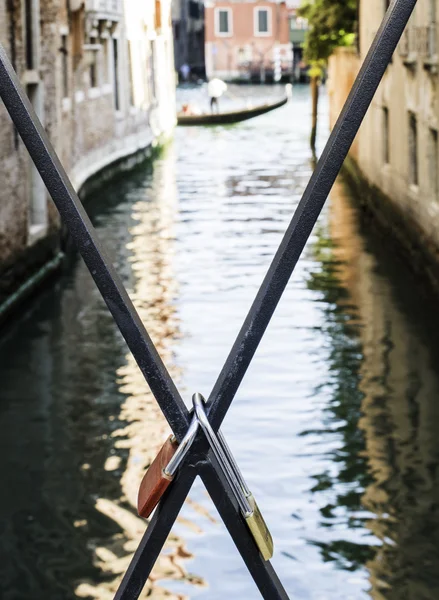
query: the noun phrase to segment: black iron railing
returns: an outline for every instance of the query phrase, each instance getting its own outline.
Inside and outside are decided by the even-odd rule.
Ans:
[[[208,418],[214,430],[218,430],[231,404],[313,228],[412,12],[417,0],[393,0],[361,69],[355,83],[259,291],[209,397],[206,407]],[[4,51],[0,45],[0,95],[72,237],[177,439],[181,441],[189,426],[190,415],[177,389],[141,321],[119,277],[104,250],[89,219],[27,97]],[[158,506],[117,592],[115,600],[132,600],[138,598],[196,476],[200,475],[227,528],[263,597],[268,600],[287,599],[287,594],[270,563],[263,560],[242,518],[234,496],[202,433],[199,433],[179,473]]]

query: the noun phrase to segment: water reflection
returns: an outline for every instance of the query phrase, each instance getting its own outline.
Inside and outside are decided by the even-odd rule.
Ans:
[[[145,529],[145,521],[137,517],[135,510],[139,480],[168,433],[168,428],[140,372],[126,348],[82,263],[77,261],[58,289],[41,297],[39,306],[10,331],[0,348],[3,386],[0,408],[1,448],[0,474],[4,487],[0,499],[0,526],[2,533],[0,548],[0,596],[5,599],[32,598],[113,598],[117,586]],[[143,172],[118,188],[124,198],[113,196],[109,188],[89,207],[99,230],[123,275],[138,309],[162,355],[171,367],[172,375],[178,379],[179,370],[172,360],[172,346],[180,336],[175,307],[176,286],[172,263],[176,200],[174,160],[169,152],[166,159],[157,163],[154,173]],[[170,537],[141,598],[182,600],[188,596],[165,591],[164,578],[189,581],[194,587],[203,585],[203,579],[187,572],[184,565],[191,555],[181,537],[174,534]]]
[[[375,234],[364,228],[343,183],[337,184],[224,424],[224,431],[276,539],[274,563],[291,597],[314,600],[437,598],[437,470],[439,451],[435,431],[439,377],[435,371],[437,360],[438,318],[404,265]],[[0,597],[9,600],[76,599],[111,599],[146,526],[134,511],[139,480],[169,431],[162,416],[81,261],[74,258],[62,279],[0,341],[0,481]],[[310,102],[307,88],[296,88],[292,104],[236,127],[177,130],[175,141],[151,168],[144,167],[103,189],[87,206],[152,337],[185,398],[196,390],[208,394],[311,173],[308,137]],[[142,597],[221,600],[226,596],[255,600],[260,597],[202,485],[196,483]],[[323,94],[319,146],[324,142],[327,104]]]
[[[82,582],[75,591],[78,596],[105,600],[113,596],[145,529],[145,521],[135,515],[139,482],[169,433],[169,428],[132,355],[128,353],[125,357],[125,363],[116,370],[116,382],[123,399],[119,415],[120,427],[111,433],[116,453],[108,458],[104,468],[120,477],[121,495],[115,500],[105,497],[96,499],[96,509],[118,525],[118,534],[111,540],[105,539],[104,544],[94,543],[94,563],[106,575],[105,582]],[[171,376],[178,382],[180,371],[173,361],[173,345],[180,336],[175,300],[178,290],[173,269],[177,198],[175,176],[175,159],[172,147],[156,162],[153,175],[145,188],[141,187],[130,192],[127,197],[130,207],[129,241],[118,250],[120,265],[129,265],[130,294],[149,333],[165,363],[170,367]],[[150,577],[140,598],[184,600],[187,596],[166,591],[161,582],[164,578],[176,581],[185,581],[195,586],[203,586],[203,579],[186,571],[184,563],[191,555],[181,537],[174,534],[168,538],[165,548]],[[121,469],[122,455],[125,463]],[[195,524],[185,523],[195,528]]]
[[[377,599],[418,598],[434,599],[438,596],[439,574],[438,528],[439,524],[437,472],[439,461],[439,448],[435,434],[438,415],[439,378],[435,366],[438,358],[434,340],[438,333],[438,320],[421,291],[415,293],[419,284],[401,263],[382,252],[386,247],[376,234],[365,237],[345,187],[339,183],[333,192],[329,222],[313,249],[320,254],[321,270],[310,278],[309,285],[323,292],[328,301],[328,329],[333,341],[333,370],[335,379],[325,428],[316,431],[321,435],[329,435],[338,442],[329,455],[334,469],[315,475],[317,483],[310,491],[325,495],[321,510],[323,526],[337,530],[342,522],[345,527],[362,529],[363,543],[350,541],[344,534],[328,542],[313,541],[321,550],[324,561],[335,561],[342,569],[353,570],[366,566],[370,574],[370,596]]]

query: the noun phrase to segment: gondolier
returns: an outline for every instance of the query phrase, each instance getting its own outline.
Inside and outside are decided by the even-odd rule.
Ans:
[[[177,115],[178,121],[178,125],[184,126],[199,125],[220,125],[236,123],[259,116],[281,107],[287,103],[292,93],[292,88],[291,84],[286,84],[285,95],[281,96],[273,102],[268,102],[252,107],[243,108],[225,112],[221,112],[201,113],[188,105],[183,105],[182,109]]]
[[[215,78],[208,82],[208,92],[210,99],[211,112],[213,113],[213,107],[216,106],[216,110],[219,114],[219,105],[218,100],[223,94],[227,89],[227,84],[223,81],[217,78]]]

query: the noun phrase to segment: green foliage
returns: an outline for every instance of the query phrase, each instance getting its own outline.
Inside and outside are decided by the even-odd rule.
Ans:
[[[321,73],[326,64],[329,57],[338,46],[351,46],[355,40],[355,36],[357,13],[357,0],[302,0],[302,5],[299,10],[300,15],[308,20],[309,25],[304,48],[304,58],[310,65],[315,77]]]

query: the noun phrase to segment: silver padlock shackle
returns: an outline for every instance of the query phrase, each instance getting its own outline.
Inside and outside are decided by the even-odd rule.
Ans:
[[[189,451],[194,441],[198,431],[199,426],[199,422],[196,415],[194,414],[192,421],[182,441],[179,445],[174,455],[171,459],[168,464],[163,470],[165,476],[172,478],[183,460]]]
[[[228,480],[240,505],[241,510],[247,515],[252,512],[249,503],[241,500],[242,492],[247,499],[251,493],[234,458],[232,453],[221,431],[215,434],[208,420],[204,407],[204,399],[201,394],[196,393],[193,397],[194,408],[195,412],[190,425],[182,441],[179,445],[174,455],[170,460],[168,464],[163,470],[164,474],[168,477],[173,477],[184,459],[188,453],[197,435],[200,424]],[[236,482],[239,486],[237,489]]]
[[[251,495],[251,493],[246,483],[235,459],[220,429],[217,433],[218,439],[223,447],[231,466],[238,481],[244,493],[247,498]]]
[[[201,394],[197,393],[193,395],[193,403],[196,417],[204,432],[224,474],[235,496],[241,511],[245,517],[250,516],[253,512],[252,508],[246,496],[234,469],[227,455],[230,451],[227,446],[223,448],[222,444],[213,430],[206,415],[204,407],[204,400]],[[237,469],[236,463],[233,458],[232,460]],[[240,472],[239,477],[243,480]],[[247,488],[244,481],[245,488]]]

